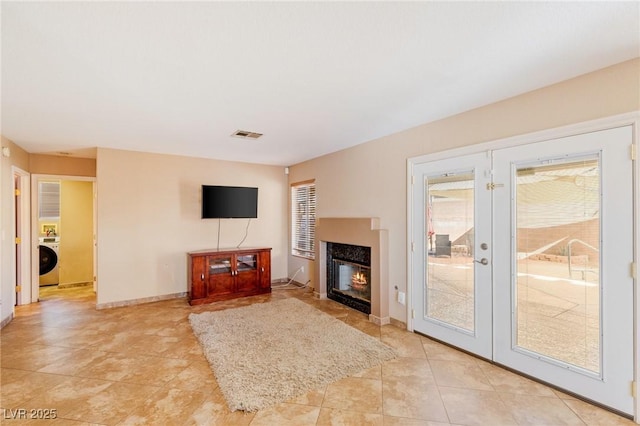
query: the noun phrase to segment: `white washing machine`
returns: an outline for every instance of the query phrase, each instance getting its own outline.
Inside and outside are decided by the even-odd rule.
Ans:
[[[59,267],[58,269],[59,257],[58,259],[60,237],[56,236],[54,237],[39,237],[39,244],[40,272],[39,282],[40,286],[55,285],[59,284]]]

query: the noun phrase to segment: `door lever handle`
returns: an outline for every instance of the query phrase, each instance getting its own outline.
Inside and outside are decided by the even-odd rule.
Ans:
[[[474,262],[479,263],[483,265],[488,265],[488,263],[489,263],[487,258],[483,258],[479,260],[474,260]]]

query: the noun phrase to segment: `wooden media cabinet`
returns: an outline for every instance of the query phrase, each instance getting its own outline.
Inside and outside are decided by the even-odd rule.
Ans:
[[[271,271],[270,264],[271,248],[245,248],[241,249],[210,249],[191,252],[187,253],[188,259],[188,297],[190,305],[195,305],[236,298],[257,295],[271,292]]]

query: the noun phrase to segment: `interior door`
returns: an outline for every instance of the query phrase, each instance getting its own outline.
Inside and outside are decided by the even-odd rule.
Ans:
[[[423,163],[413,167],[413,221],[414,225],[413,246],[413,267],[414,285],[412,303],[414,318],[414,330],[451,344],[486,358],[492,358],[491,235],[491,207],[489,190],[491,162],[487,152],[455,158]]]
[[[633,378],[633,279],[630,272],[633,259],[633,164],[629,153],[632,142],[632,128],[628,126],[494,151],[494,181],[498,184],[493,192],[494,259],[501,259],[494,263],[494,317],[495,361],[629,414],[633,414],[633,398],[630,391]]]
[[[15,224],[14,222],[15,230],[15,290],[16,294],[15,305],[22,305],[21,294],[22,292],[22,251],[21,247],[22,243],[22,225],[21,227],[22,215],[21,206],[20,177],[17,173],[13,176],[14,182],[14,216]]]

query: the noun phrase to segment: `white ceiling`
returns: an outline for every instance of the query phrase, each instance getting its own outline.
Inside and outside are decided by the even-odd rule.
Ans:
[[[1,2],[2,70],[1,133],[31,153],[55,153],[66,150],[82,157],[102,147],[281,165],[289,165],[487,104],[640,56],[640,2],[629,2],[147,2]],[[256,141],[229,137],[238,128],[265,134]]]

